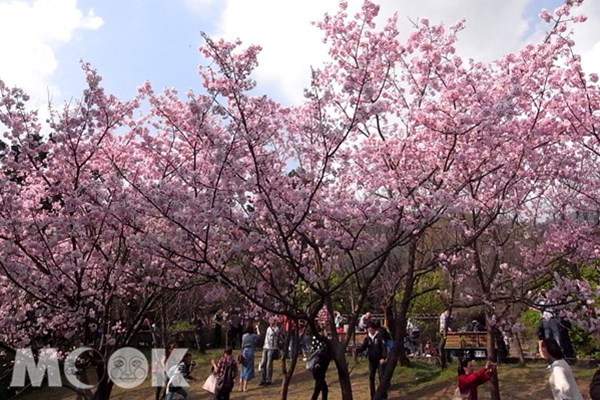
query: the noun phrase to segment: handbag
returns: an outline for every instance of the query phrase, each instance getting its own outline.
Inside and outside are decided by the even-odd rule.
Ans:
[[[279,360],[281,357],[281,353],[279,349],[275,349],[274,351],[273,349],[273,354],[272,359],[275,360]]]
[[[463,394],[458,387],[456,387],[452,400],[469,400],[470,396],[470,393]]]
[[[307,362],[306,365],[307,370],[313,370],[317,364],[319,359],[319,355],[318,352],[313,352],[309,357]]]
[[[217,390],[217,378],[214,374],[210,374],[201,388],[208,392],[214,394],[216,394]]]

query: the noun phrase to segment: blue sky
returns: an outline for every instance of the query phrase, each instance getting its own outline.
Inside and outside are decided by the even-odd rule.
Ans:
[[[104,78],[104,84],[108,91],[127,98],[133,95],[137,86],[150,79],[156,89],[171,85],[183,92],[189,89],[201,90],[197,69],[203,61],[198,51],[201,42],[200,31],[232,39],[239,37],[246,43],[257,43],[263,46],[256,77],[259,82],[259,90],[289,104],[302,100],[302,89],[308,82],[310,65],[319,65],[325,54],[318,30],[310,25],[310,21],[319,19],[325,11],[334,12],[337,8],[338,0],[179,0],[0,0],[0,78],[9,84],[23,87],[31,93],[38,104],[44,104],[50,92],[55,101],[78,97],[84,82],[78,60],[90,62]],[[503,54],[516,51],[525,43],[539,37],[545,29],[537,16],[541,8],[553,9],[561,0],[410,0],[379,0],[384,18],[397,10],[400,14],[400,31],[405,35],[410,29],[408,18],[428,17],[434,22],[443,21],[449,25],[462,17],[467,17],[467,28],[460,36],[459,51],[464,55],[489,61]],[[579,31],[577,38],[586,69],[597,72],[600,67],[600,37],[594,28],[600,21],[600,2],[587,0],[583,11],[591,18]],[[362,0],[349,0],[351,10],[360,6]]]
[[[92,64],[103,76],[105,85],[111,90],[123,96],[133,96],[135,88],[147,79],[152,81],[157,88],[168,86],[184,89],[199,87],[198,66],[202,61],[198,48],[201,42],[200,31],[215,32],[220,7],[208,7],[203,11],[189,10],[184,1],[174,0],[100,1],[87,0],[77,2],[82,10],[93,8],[95,13],[103,19],[103,24],[98,30],[87,30],[80,33],[80,37],[71,45],[61,48],[58,53],[59,59],[66,61],[56,72],[56,78],[60,85],[61,91],[74,92],[81,86],[81,73],[77,60],[82,59]]]

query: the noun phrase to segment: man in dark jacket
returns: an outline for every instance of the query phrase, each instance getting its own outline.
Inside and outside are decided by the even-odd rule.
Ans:
[[[369,379],[371,398],[373,398],[376,390],[375,379],[375,375],[379,373],[379,381],[385,368],[385,363],[388,355],[385,341],[375,322],[370,322],[367,326],[367,330],[368,334],[363,343],[357,350],[360,352],[366,352],[369,363]]]
[[[589,392],[590,390],[590,396],[592,400],[600,400],[600,370],[598,370],[595,374],[590,385]]]

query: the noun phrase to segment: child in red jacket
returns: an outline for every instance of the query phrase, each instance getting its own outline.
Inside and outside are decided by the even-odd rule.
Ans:
[[[472,359],[464,359],[460,361],[458,372],[458,388],[462,396],[469,400],[478,400],[478,394],[477,387],[482,384],[490,380],[496,367],[494,363],[488,361],[485,366],[477,371],[474,371]]]

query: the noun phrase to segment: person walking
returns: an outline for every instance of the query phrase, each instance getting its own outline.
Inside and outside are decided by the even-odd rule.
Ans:
[[[257,325],[255,329],[250,325],[242,337],[241,344],[242,348],[241,359],[241,364],[242,364],[240,376],[240,391],[247,391],[248,382],[255,377],[254,361],[255,357],[255,350],[260,339],[260,333]]]
[[[165,399],[166,395],[166,389],[169,378],[167,374],[168,369],[167,366],[167,361],[173,351],[177,346],[177,343],[173,342],[169,346],[166,350],[165,353],[157,363],[153,367],[154,372],[156,377],[157,384],[155,394],[155,400]]]
[[[328,386],[326,380],[326,374],[332,357],[328,348],[325,342],[320,340],[318,336],[313,336],[311,346],[311,351],[310,356],[307,362],[307,369],[311,370],[312,372],[315,385],[311,400],[317,400],[320,393],[322,396],[322,400],[327,400],[328,396]]]
[[[166,396],[166,400],[174,400],[175,394],[179,394],[184,399],[188,399],[188,393],[182,386],[184,380],[195,380],[191,375],[191,370],[193,365],[192,360],[192,353],[186,353],[182,361],[178,365],[173,367],[167,372],[170,377],[167,385]]]
[[[214,326],[213,343],[213,348],[217,349],[221,346],[222,330],[223,320],[223,316],[221,310],[219,310],[214,314],[213,319]]]
[[[378,373],[380,381],[385,367],[386,360],[388,355],[385,340],[382,336],[381,332],[378,330],[378,326],[374,321],[370,321],[367,325],[367,331],[368,333],[364,340],[362,345],[357,348],[357,352],[366,352],[369,363],[369,381],[371,398],[373,398],[376,392],[375,377]],[[383,397],[387,399],[387,394]]]
[[[458,373],[458,379],[457,388],[453,399],[478,400],[478,387],[490,380],[496,368],[495,364],[490,361],[486,362],[484,367],[474,372],[473,361],[469,358],[464,358],[459,362]]]
[[[266,332],[263,348],[261,363],[261,370],[262,374],[260,386],[267,386],[272,384],[273,364],[275,354],[278,350],[278,343],[279,329],[276,320],[272,319],[270,325]]]
[[[563,353],[559,345],[554,338],[548,338],[539,341],[539,352],[542,358],[548,360],[549,364],[548,369],[550,370],[549,383],[554,400],[584,400],[579,390],[571,369],[569,365],[564,359]]]
[[[240,313],[239,308],[234,308],[229,314],[229,318],[228,322],[229,326],[229,332],[228,336],[229,344],[233,349],[236,349],[241,329],[242,331],[242,319],[239,313]]]
[[[238,370],[237,362],[233,358],[233,350],[231,347],[227,346],[224,351],[223,355],[216,364],[215,360],[211,360],[214,372],[217,378],[217,387],[216,400],[229,400],[231,392],[233,389]]]
[[[550,299],[546,291],[542,289],[541,293],[541,297],[539,301],[541,316],[541,327],[544,336],[539,339],[544,339],[553,338],[559,346],[562,352],[563,347],[561,340],[561,334],[559,324],[557,308]]]

